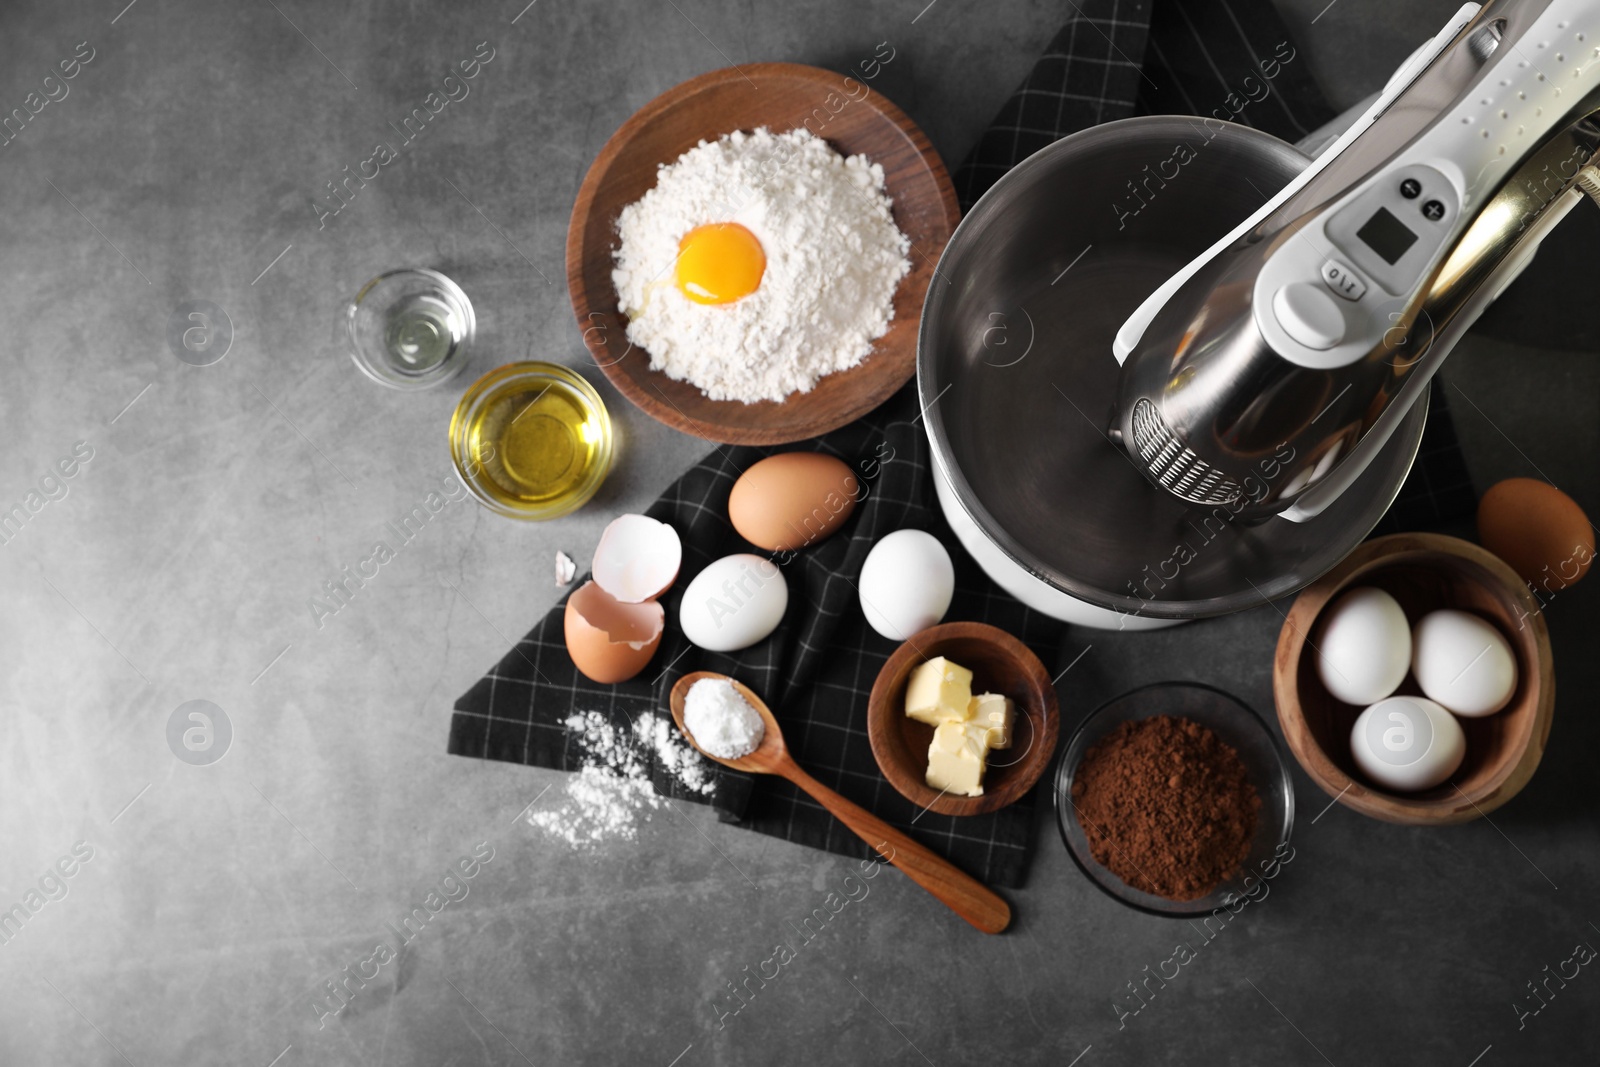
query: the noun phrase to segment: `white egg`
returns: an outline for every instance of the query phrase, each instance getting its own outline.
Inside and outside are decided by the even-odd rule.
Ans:
[[[679,622],[684,635],[696,646],[710,651],[725,652],[746,648],[768,637],[782,620],[788,601],[787,585],[780,569],[767,558],[742,552],[712,562],[694,578],[685,590],[679,611]]]
[[[1424,694],[1455,714],[1468,717],[1488,716],[1506,707],[1517,685],[1517,662],[1509,643],[1495,627],[1474,614],[1445,608],[1430,613],[1418,621],[1412,633],[1412,670]]]
[[[1458,720],[1436,702],[1422,697],[1397,696],[1376,703],[1358,716],[1351,734],[1351,752],[1359,768],[1376,783],[1391,789],[1403,791],[1425,790],[1444,782],[1460,765],[1465,753],[1465,737]]]
[[[1365,707],[1392,695],[1404,679],[1411,660],[1411,631],[1403,611],[1392,595],[1374,587],[1360,587],[1346,592],[1327,610],[1316,650],[1319,675],[1328,692],[1343,703]]]
[[[885,637],[899,641],[938,623],[949,608],[954,593],[954,570],[948,552],[936,538],[922,530],[904,529],[885,535],[872,548],[863,564],[859,585],[862,610],[871,627]]]

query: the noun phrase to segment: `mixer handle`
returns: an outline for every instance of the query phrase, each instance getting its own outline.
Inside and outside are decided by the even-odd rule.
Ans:
[[[1391,172],[1410,160],[1458,168],[1464,215],[1474,215],[1505,178],[1547,141],[1595,106],[1596,72],[1600,70],[1600,4],[1593,0],[1550,0],[1541,13],[1513,39],[1507,38],[1508,17],[1540,0],[1509,0],[1489,5],[1459,44],[1483,62],[1479,79],[1383,169]],[[1573,173],[1588,161],[1573,160]]]
[[[1300,173],[1251,215],[1218,240],[1206,251],[1175,273],[1145,299],[1119,329],[1113,341],[1113,353],[1118,363],[1123,364],[1139,343],[1146,329],[1164,305],[1206,263],[1254,230],[1309,184],[1353,142],[1360,138],[1433,61],[1448,48],[1460,33],[1480,12],[1482,5],[1469,1],[1455,12],[1440,31],[1413,52],[1395,71],[1364,113]]]

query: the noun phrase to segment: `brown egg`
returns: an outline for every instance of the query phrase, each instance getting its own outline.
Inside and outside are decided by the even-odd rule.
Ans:
[[[749,542],[768,551],[783,551],[801,548],[825,539],[849,518],[856,505],[860,485],[852,469],[840,459],[815,452],[790,452],[770,456],[747,469],[734,484],[729,497],[729,517],[736,530]]]
[[[564,617],[565,642],[571,659],[580,672],[597,683],[611,684],[631,679],[643,670],[658,647],[664,627],[664,608],[656,601],[633,604],[619,601],[591,580],[572,593],[567,602]]]
[[[1595,553],[1594,530],[1582,509],[1572,498],[1546,482],[1528,478],[1511,478],[1492,485],[1478,503],[1477,524],[1479,539],[1485,548],[1502,558],[1537,591],[1550,592],[1561,590],[1580,579],[1588,570]]]

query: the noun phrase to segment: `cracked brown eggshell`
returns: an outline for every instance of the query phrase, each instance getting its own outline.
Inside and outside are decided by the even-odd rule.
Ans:
[[[632,679],[643,670],[657,649],[664,629],[664,610],[658,602],[626,603],[614,597],[595,581],[589,581],[572,593],[567,602],[564,615],[564,637],[569,656],[579,671],[595,683],[612,684]]]

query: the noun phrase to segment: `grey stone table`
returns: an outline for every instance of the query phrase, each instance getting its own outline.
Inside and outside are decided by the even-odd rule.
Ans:
[[[892,871],[836,917],[738,1014],[719,1021],[717,1005],[855,869],[848,861],[716,824],[706,809],[656,813],[633,840],[579,853],[517,818],[567,789],[559,774],[444,755],[451,701],[554,601],[553,553],[586,556],[608,515],[642,507],[706,446],[653,424],[601,385],[624,434],[622,460],[598,499],[578,516],[540,526],[504,521],[464,500],[447,505],[349,605],[318,626],[307,604],[397,518],[452,479],[443,432],[461,386],[402,396],[360,378],[332,329],[340,304],[379,269],[430,264],[460,280],[481,316],[471,374],[528,356],[570,364],[594,380],[566,301],[562,261],[567,212],[589,158],[636,106],[685,77],[732,62],[782,58],[845,69],[888,40],[897,53],[876,87],[912,113],[948,160],[957,162],[1071,5],[968,0],[580,3],[570,0],[320,5],[301,0],[10,0],[0,14],[0,114],[24,109],[0,150],[0,435],[0,507],[24,509],[0,546],[0,907],[23,911],[0,931],[0,1063],[174,1065],[671,1063],[1444,1064],[1574,1063],[1600,1040],[1600,977],[1584,971],[1535,1002],[1528,992],[1585,941],[1600,945],[1595,789],[1600,579],[1561,594],[1548,608],[1561,687],[1551,748],[1539,776],[1492,820],[1434,832],[1381,825],[1334,806],[1298,772],[1295,856],[1271,887],[1133,1015],[1127,989],[1197,931],[1122,908],[1087,884],[1041,818],[1037,861],[1007,936],[978,937]],[[1543,473],[1600,515],[1600,368],[1559,333],[1550,346],[1476,336],[1446,375],[1477,479]],[[1267,669],[1279,616],[1273,607],[1148,637],[1073,631],[1062,657],[1093,649],[1061,682],[1067,726],[1115,692],[1162,677],[1200,678],[1270,709]],[[1455,5],[1293,0],[1285,9],[1318,77],[1341,106],[1359,100]],[[312,207],[483,41],[492,54],[469,87],[334,217]],[[206,367],[179,362],[166,338],[175,308],[200,299],[224,308],[233,332],[224,358]],[[194,699],[221,707],[231,730],[225,759],[198,767],[175,758],[166,733],[175,708]],[[434,915],[400,962],[369,964],[376,943],[466,857],[468,894]],[[330,981],[379,971],[337,1016],[318,1007]]]

